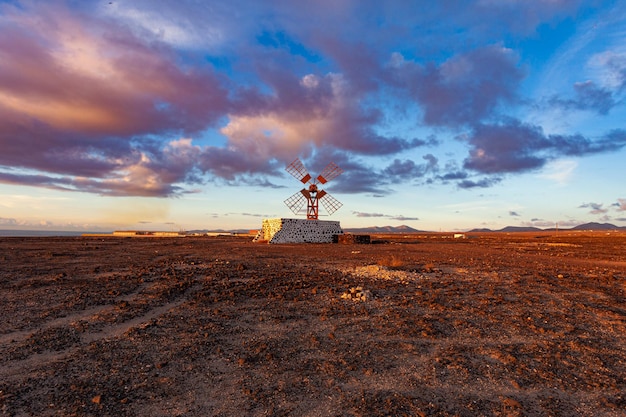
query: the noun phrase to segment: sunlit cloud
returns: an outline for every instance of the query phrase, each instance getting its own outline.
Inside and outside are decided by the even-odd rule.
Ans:
[[[387,217],[387,216],[381,213],[376,213],[358,212],[354,211],[353,214],[358,217]]]
[[[352,214],[357,217],[364,218],[386,218],[391,220],[400,221],[416,221],[420,218],[415,217],[400,215],[392,215],[380,213],[374,213],[353,211]]]

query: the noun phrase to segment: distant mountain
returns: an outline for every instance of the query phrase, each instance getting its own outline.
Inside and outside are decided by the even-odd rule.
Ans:
[[[525,232],[542,231],[542,229],[535,227],[513,226],[507,226],[498,230],[494,230],[487,228],[479,228],[473,229],[467,232],[475,232],[479,233],[486,232]]]
[[[541,231],[542,229],[535,227],[514,226],[507,226],[497,231],[504,232],[526,232]]]
[[[415,229],[407,225],[393,226],[374,226],[359,228],[344,228],[343,230],[348,233],[378,234],[391,233],[402,233],[406,234],[417,233],[424,233],[429,231]],[[498,230],[494,230],[487,228],[475,228],[465,233],[505,232],[509,233],[518,232],[538,232],[542,231],[547,232],[556,230],[553,228],[543,229],[535,227],[523,226],[507,226]],[[626,230],[626,227],[621,227],[606,223],[601,223],[591,222],[572,227],[571,229],[561,228],[558,230],[594,230],[598,231],[611,230]],[[192,233],[203,234],[208,232],[215,233],[230,233],[245,234],[250,233],[248,229],[227,230],[219,229],[212,229],[210,230],[204,229],[202,230],[189,230],[188,233]]]
[[[558,231],[554,228],[541,229],[536,227],[514,226],[507,226],[498,230],[493,230],[486,228],[478,228],[470,230],[469,232],[478,232],[476,233],[485,232],[525,232],[548,231]],[[597,231],[610,230],[626,230],[626,227],[621,227],[608,223],[602,223],[590,222],[573,227],[569,229],[567,228],[557,229],[560,230],[593,230]]]
[[[374,226],[362,228],[345,228],[344,231],[351,233],[413,233],[424,232],[405,225],[400,226]]]
[[[619,227],[609,223],[603,223],[591,222],[576,226],[571,228],[571,230],[626,230],[626,227]]]

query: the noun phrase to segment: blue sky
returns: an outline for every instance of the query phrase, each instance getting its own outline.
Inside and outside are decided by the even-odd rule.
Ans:
[[[305,1],[65,1],[0,1],[0,229],[94,230],[135,229],[171,230],[259,228],[262,218],[294,216],[283,201],[302,187],[284,168],[298,157],[314,175],[332,161],[345,171],[323,187],[344,206],[327,219],[339,220],[344,227],[405,224],[420,230],[465,230],[476,227],[500,228],[506,226],[566,227],[592,221],[626,226],[626,164],[626,4],[616,1],[377,1],[335,0]]]

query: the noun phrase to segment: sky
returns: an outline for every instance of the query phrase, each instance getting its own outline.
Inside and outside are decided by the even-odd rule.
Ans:
[[[512,226],[569,227],[588,222],[607,222],[626,227],[626,2],[595,0],[442,0],[438,1],[370,0],[208,0],[0,1],[0,229],[107,231],[125,229],[152,230],[259,229],[263,218],[296,217],[283,202],[303,186],[284,169],[298,157],[314,177],[332,161],[344,171],[321,188],[344,205],[330,216],[320,207],[320,219],[340,221],[343,228],[391,225],[433,231]]]

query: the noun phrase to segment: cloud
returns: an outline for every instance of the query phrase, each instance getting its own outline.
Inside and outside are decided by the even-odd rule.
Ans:
[[[569,99],[564,99],[557,96],[551,98],[549,101],[550,106],[556,106],[561,107],[567,110],[587,110],[594,111],[601,115],[606,115],[614,107],[618,104],[612,91],[608,89],[600,87],[590,80],[574,84],[575,98]]]
[[[315,152],[315,155],[310,164],[304,164],[311,167],[308,171],[313,174],[320,171],[331,161],[335,162],[344,171],[330,186],[333,192],[352,194],[353,193],[369,193],[376,196],[383,196],[393,193],[393,189],[388,187],[398,184],[426,177],[438,171],[438,160],[433,154],[427,154],[421,157],[426,162],[419,164],[410,159],[401,160],[396,158],[388,166],[381,168],[370,166],[346,152],[335,150],[331,148],[321,148]]]
[[[357,217],[388,217],[388,216],[381,213],[374,213],[360,212],[354,211],[351,213]]]
[[[124,28],[86,16],[73,14],[56,3],[37,3],[36,17],[30,9],[5,8],[6,14],[0,21],[0,54],[4,57],[0,65],[0,139],[4,149],[0,156],[0,165],[40,171],[41,175],[2,174],[5,181],[63,189],[71,189],[113,195],[172,195],[182,190],[172,182],[189,180],[193,165],[181,166],[170,143],[161,144],[154,134],[168,135],[177,132],[196,132],[216,121],[229,107],[222,81],[207,67],[182,68],[170,50],[161,46],[142,43]],[[161,167],[156,162],[166,162]]]
[[[604,214],[608,212],[608,209],[604,208],[602,203],[584,203],[579,206],[579,208],[588,208],[592,209],[588,212],[591,214]]]
[[[244,212],[240,213],[236,213],[243,216],[251,217],[270,218],[274,216],[274,215],[263,214],[253,213],[249,213]]]
[[[502,181],[502,178],[496,177],[489,178],[484,178],[476,181],[467,179],[458,182],[458,187],[463,189],[480,188],[488,188]]]
[[[515,40],[533,33],[539,24],[555,22],[576,12],[579,2],[542,2],[529,7],[522,1],[461,3],[447,0],[420,5],[420,14],[404,2],[280,2],[270,9],[259,3],[235,0],[231,3],[153,0],[138,0],[130,4],[115,2],[28,2],[0,5],[0,182],[116,196],[175,196],[193,192],[208,184],[254,184],[277,187],[270,178],[284,176],[283,167],[298,155],[323,168],[326,153],[335,153],[346,173],[330,186],[334,191],[382,196],[392,193],[394,184],[422,179],[423,183],[457,181],[460,188],[488,187],[502,180],[502,174],[536,169],[561,156],[575,156],[620,149],[626,144],[626,132],[618,129],[593,140],[580,135],[545,135],[540,127],[501,117],[506,105],[519,104],[519,88],[527,72],[519,54],[492,39]],[[626,74],[623,57],[618,52],[606,52],[593,57],[612,83],[586,82],[575,84],[572,98],[555,98],[553,104],[605,114],[618,105]],[[434,153],[413,160],[402,153],[424,146],[438,146],[443,143],[425,135],[391,133],[390,105],[423,127],[436,127],[438,136],[468,128],[464,138],[470,149],[463,166],[441,172]],[[203,142],[203,134],[215,133],[223,144]],[[384,167],[365,162],[381,156],[390,163]],[[474,180],[475,173],[491,176]],[[232,9],[238,9],[237,19],[232,19]]]
[[[346,171],[330,185],[330,191],[345,194],[365,193],[375,196],[383,196],[391,194],[394,191],[387,186],[388,182],[376,169],[361,165],[357,163],[351,164],[344,163],[339,165]]]
[[[254,90],[244,90],[232,100],[235,113],[229,115],[229,122],[221,131],[229,140],[229,147],[246,152],[253,151],[259,153],[266,159],[272,157],[284,160],[307,149],[312,145],[319,147],[331,146],[338,149],[366,155],[387,155],[432,143],[432,140],[408,139],[382,136],[376,133],[374,126],[381,121],[382,114],[379,110],[364,108],[352,87],[351,82],[341,75],[332,73],[321,76],[309,74],[299,78],[281,68],[271,68],[261,69],[265,84],[274,91],[271,97]]]
[[[397,55],[394,57],[391,74],[392,80],[398,88],[407,89],[412,97],[422,106],[424,124],[440,126],[455,126],[473,123],[491,116],[500,104],[514,102],[516,98],[516,90],[525,73],[517,67],[518,58],[512,50],[496,45],[480,48],[454,56],[440,65],[432,64],[422,65],[407,61]]]
[[[499,124],[479,124],[475,126],[470,134],[459,138],[466,141],[470,144],[470,155],[464,162],[464,168],[487,174],[496,174],[529,171],[543,166],[549,161],[564,156],[579,156],[617,150],[626,146],[626,131],[620,130],[614,130],[595,140],[590,139],[578,134],[570,135],[563,135],[557,134],[545,135],[540,127],[524,123],[514,119],[507,119]]]
[[[618,198],[617,201],[618,202],[613,204],[617,207],[618,212],[619,211],[626,211],[626,198]]]
[[[203,128],[227,109],[226,91],[209,67],[181,68],[171,50],[160,46],[143,43],[122,27],[86,16],[77,16],[53,3],[49,5],[37,3],[40,20],[30,18],[28,14],[16,10],[9,14],[10,19],[3,19],[0,40],[0,48],[5,57],[2,66],[0,105],[7,112],[14,112],[21,115],[22,122],[35,121],[56,131],[108,136],[141,134],[170,129],[192,131]]]
[[[549,161],[544,165],[544,169],[539,176],[553,181],[559,184],[566,184],[572,177],[574,172],[578,166],[578,162],[571,159],[556,159],[558,160]]]
[[[0,226],[14,226],[18,225],[18,221],[16,219],[12,218],[6,218],[0,217]]]
[[[514,217],[518,217],[521,215],[517,213],[518,212],[513,211],[509,211],[509,215]]]
[[[382,174],[392,182],[395,183],[402,181],[409,180],[422,177],[428,173],[437,171],[438,167],[438,161],[436,157],[431,154],[427,154],[422,157],[426,162],[422,164],[417,164],[412,160],[404,160],[396,159],[388,166],[382,170]]]
[[[593,55],[587,64],[598,72],[599,82],[607,89],[617,92],[622,92],[626,86],[626,52],[615,50],[607,50],[600,53]]]
[[[466,172],[458,170],[454,170],[446,173],[445,174],[436,176],[436,178],[444,182],[450,181],[453,180],[462,180],[466,179],[470,175]]]
[[[394,216],[390,217],[390,219],[400,221],[417,221],[420,219],[417,217],[409,217],[401,215],[396,215],[398,216]]]
[[[545,158],[535,155],[535,151],[545,148],[545,139],[540,128],[523,124],[517,121],[512,121],[508,124],[502,125],[488,125],[480,124],[474,127],[473,131],[467,140],[471,146],[469,157],[464,162],[464,168],[484,173],[498,173],[522,171],[533,169],[542,166],[545,162]]]
[[[177,141],[172,141],[162,149],[158,149],[156,154],[142,153],[138,160],[115,169],[110,177],[98,178],[79,176],[64,176],[0,171],[0,182],[19,185],[35,186],[66,191],[81,191],[113,196],[143,196],[147,197],[170,196],[188,192],[176,183],[196,183],[201,181],[193,175],[195,161],[199,148],[192,146],[190,139],[182,139]]]
[[[226,18],[229,11],[228,7],[217,2],[196,3],[195,5],[187,1],[180,1],[175,4],[167,1],[157,0],[137,0],[130,3],[117,1],[109,2],[100,2],[96,12],[116,21],[133,31],[133,34],[147,42],[157,40],[175,47],[195,49],[209,46],[213,50],[218,48],[232,38],[238,27],[232,23],[232,19]],[[246,16],[240,14],[238,19],[240,23]]]
[[[341,175],[334,179],[325,186],[325,190],[335,193],[349,194],[360,193],[366,193],[375,196],[386,196],[394,191],[388,188],[389,180],[380,171],[380,169],[373,167],[348,153],[328,147],[316,149],[311,159],[305,162],[305,165],[312,174],[321,172],[329,162],[333,162],[344,171]]]
[[[375,213],[363,212],[353,211],[352,214],[357,217],[372,218],[387,218],[398,221],[416,221],[420,219],[416,217],[410,217],[402,215],[390,215],[379,213]]]

